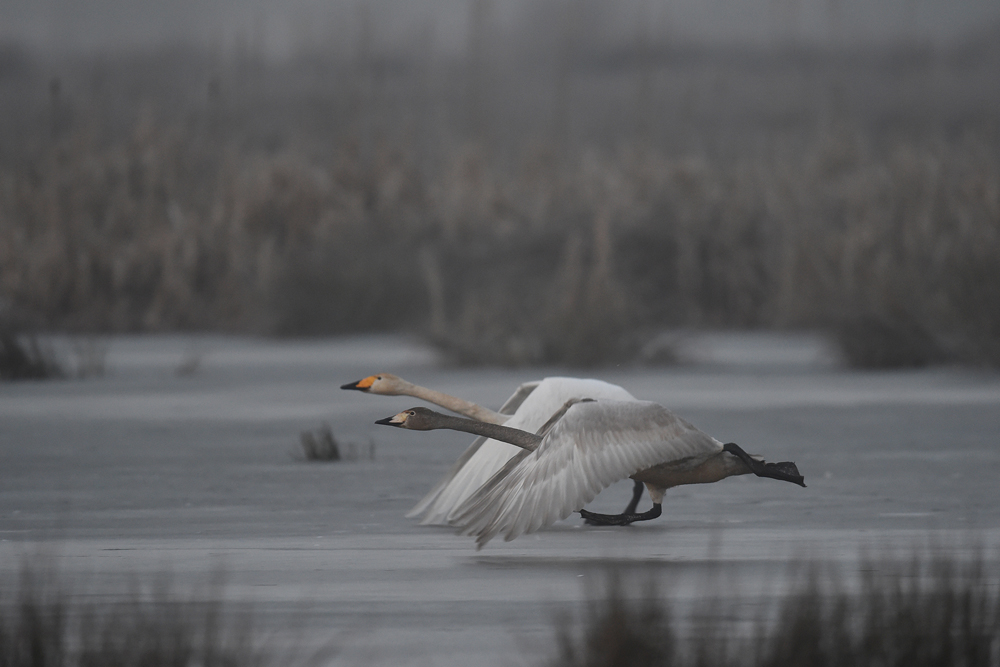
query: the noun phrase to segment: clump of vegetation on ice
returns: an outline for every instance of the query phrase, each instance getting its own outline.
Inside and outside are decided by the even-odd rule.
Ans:
[[[0,380],[32,380],[64,377],[64,372],[51,349],[39,341],[38,337],[31,333],[24,332],[0,322]]]
[[[369,441],[366,447],[362,448],[355,442],[345,442],[335,437],[330,426],[325,423],[319,428],[314,430],[305,430],[300,433],[301,456],[307,461],[329,462],[346,461],[357,461],[362,454],[359,450],[363,449],[367,451],[368,460],[375,460],[375,446],[374,441]]]

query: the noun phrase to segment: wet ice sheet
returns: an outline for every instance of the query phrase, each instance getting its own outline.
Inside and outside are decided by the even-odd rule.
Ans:
[[[602,372],[640,397],[666,404],[713,435],[775,460],[796,460],[810,488],[744,477],[713,485],[670,490],[661,520],[623,529],[582,527],[573,517],[541,533],[474,551],[471,539],[416,525],[402,516],[466,447],[468,437],[452,433],[415,434],[373,426],[374,420],[413,405],[415,399],[374,397],[338,390],[340,384],[382,369],[496,407],[520,382],[559,372],[441,370],[428,350],[391,338],[300,343],[176,337],[111,339],[104,378],[0,385],[0,567],[8,571],[41,547],[54,553],[67,576],[111,588],[124,574],[170,570],[192,580],[219,566],[228,571],[229,595],[251,601],[275,627],[306,606],[310,642],[336,637],[344,663],[457,664],[533,664],[549,650],[555,611],[586,598],[585,582],[598,579],[608,565],[658,569],[677,599],[695,599],[707,577],[740,580],[756,595],[777,580],[790,560],[815,557],[851,565],[859,550],[932,542],[936,549],[959,553],[1000,543],[995,484],[1000,475],[1000,383],[996,375],[949,369],[893,373],[849,373],[806,365],[718,366]],[[375,460],[309,465],[296,457],[298,433],[324,423],[361,453],[374,443]],[[591,507],[597,511],[619,511],[630,493],[625,481],[604,492]],[[206,349],[193,375],[175,374],[187,348]]]

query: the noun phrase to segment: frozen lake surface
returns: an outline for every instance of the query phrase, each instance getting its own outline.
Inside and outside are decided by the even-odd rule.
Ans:
[[[125,579],[169,571],[181,585],[202,581],[215,569],[226,572],[228,598],[251,602],[261,620],[276,628],[296,626],[307,644],[333,643],[341,649],[333,663],[410,665],[535,664],[552,653],[553,619],[563,610],[579,605],[610,566],[656,571],[667,593],[681,601],[697,599],[708,581],[733,581],[744,595],[768,594],[790,561],[823,559],[852,567],[861,551],[928,545],[948,553],[1000,547],[1000,375],[954,368],[896,372],[841,371],[823,342],[807,335],[687,336],[678,347],[683,364],[669,368],[614,368],[594,374],[676,411],[710,434],[775,460],[794,460],[809,488],[748,477],[669,490],[660,520],[623,528],[585,528],[578,516],[507,544],[497,539],[477,553],[471,539],[405,519],[404,514],[464,450],[471,438],[457,433],[412,433],[373,425],[375,420],[419,403],[413,399],[377,397],[339,390],[339,385],[379,371],[395,372],[410,380],[497,408],[521,382],[567,371],[447,369],[423,346],[395,337],[288,342],[206,336],[124,337],[107,340],[107,373],[101,378],[0,384],[0,581],[7,581],[25,557],[49,553],[66,580],[85,582],[87,589],[121,590]],[[299,433],[325,424],[359,456],[340,463],[305,462],[299,454]],[[629,497],[630,482],[622,482],[603,492],[590,507],[596,511],[619,512]],[[74,346],[56,340],[68,360]]]

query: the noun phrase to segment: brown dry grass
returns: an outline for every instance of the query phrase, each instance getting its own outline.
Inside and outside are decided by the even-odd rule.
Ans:
[[[917,365],[946,359],[1000,365],[1000,154],[996,115],[962,107],[953,112],[919,108],[897,124],[885,124],[908,104],[881,91],[900,73],[877,54],[854,64],[860,84],[832,75],[832,90],[871,96],[870,109],[843,113],[840,97],[819,110],[834,120],[779,121],[781,107],[734,119],[719,112],[746,98],[733,86],[702,92],[705,114],[693,114],[689,98],[656,136],[638,136],[614,126],[590,140],[564,128],[557,143],[546,140],[547,115],[511,128],[497,109],[480,119],[477,141],[465,142],[461,129],[433,105],[464,109],[463,86],[448,83],[454,65],[420,66],[412,76],[400,63],[304,63],[279,70],[213,63],[167,52],[101,76],[126,78],[144,101],[114,103],[107,81],[73,96],[54,78],[48,99],[29,104],[12,121],[28,138],[0,137],[0,224],[0,297],[20,319],[45,328],[99,332],[199,329],[293,335],[404,329],[423,331],[461,363],[598,365],[634,359],[644,339],[662,327],[819,327],[836,333],[849,362],[862,366]],[[614,95],[633,69],[591,71],[584,62],[556,74],[569,79],[559,95],[588,95]],[[962,65],[943,58],[906,71],[927,85],[927,99],[948,87],[934,68],[951,68],[970,90],[997,63]],[[700,66],[656,61],[662,77],[744,77],[745,64],[707,55]],[[763,60],[754,74],[790,96],[789,109],[802,79],[783,75],[799,61]],[[27,93],[44,76],[28,66],[6,83],[7,94]],[[734,132],[741,142],[691,151],[676,146]],[[324,97],[323,75],[350,82],[345,99]],[[599,127],[600,114],[582,105],[577,125]],[[71,83],[98,77],[85,63],[66,76]],[[185,85],[198,68],[208,81]]]
[[[112,665],[119,667],[193,667],[197,665],[238,665],[250,667],[274,664],[317,664],[297,657],[281,656],[266,646],[259,629],[254,627],[252,613],[236,604],[223,601],[223,586],[216,579],[199,586],[199,593],[181,593],[165,574],[152,581],[133,581],[126,593],[96,595],[71,588],[43,558],[41,566],[36,557],[29,566],[26,558],[17,581],[0,580],[0,665],[7,667],[100,667]]]
[[[595,597],[575,615],[566,615],[557,624],[557,647],[549,664],[561,667],[645,666],[738,667],[821,667],[930,666],[994,667],[1000,663],[1000,596],[995,562],[929,557],[917,550],[907,561],[889,557],[864,561],[860,574],[814,564],[789,576],[789,593],[747,604],[730,588],[721,599],[713,599],[711,590],[689,610],[657,591],[657,577],[650,571],[631,578],[620,572],[608,575],[605,595]]]

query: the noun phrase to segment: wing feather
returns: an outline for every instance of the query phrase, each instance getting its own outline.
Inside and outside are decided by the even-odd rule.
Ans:
[[[513,415],[526,399],[539,385],[541,381],[534,381],[521,384],[515,392],[507,400],[500,409],[499,413],[505,415]]]
[[[457,474],[473,457],[488,439],[481,436],[476,438],[442,478],[432,488],[405,516],[409,518],[415,518],[425,513],[438,498]]]
[[[442,523],[443,516],[440,510],[429,512],[466,464],[475,456],[488,438],[481,437],[476,439],[441,479],[435,485],[405,516],[409,518],[416,518],[429,511],[422,523]],[[492,445],[476,459],[476,467],[492,466],[495,471],[497,462],[502,459],[505,461],[510,459],[510,455],[517,448],[505,443],[490,442],[497,443]],[[513,415],[526,399],[539,385],[540,381],[522,383],[518,388],[507,400],[499,410],[500,415]],[[466,491],[468,485],[459,484],[455,490],[461,493]],[[449,499],[449,493],[446,497],[446,503]],[[496,447],[501,443],[504,447]]]
[[[524,450],[512,445],[491,439],[479,444],[474,451],[471,446],[463,456],[435,486],[406,516],[411,517],[423,516],[421,524],[447,524],[472,495],[513,457]],[[504,425],[535,432],[568,400],[576,398],[612,399],[624,401],[635,400],[626,390],[616,385],[592,379],[554,377],[522,384],[506,402],[500,411],[501,415],[516,412]]]
[[[419,522],[423,525],[447,524],[448,515],[455,506],[463,502],[508,461],[523,450],[511,444],[491,439],[487,439],[473,456],[466,461],[441,488],[437,496],[427,507],[425,517]]]
[[[507,541],[549,525],[586,505],[602,490],[616,481],[658,464],[685,459],[706,459],[722,450],[722,444],[658,404],[638,401],[600,401],[574,405],[552,428],[537,449],[515,465],[509,465],[475,493],[454,514],[451,522],[464,534],[475,535],[479,549],[501,532]]]

